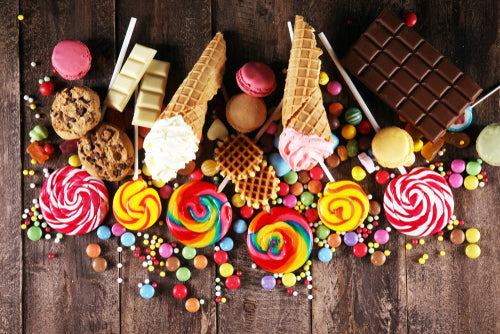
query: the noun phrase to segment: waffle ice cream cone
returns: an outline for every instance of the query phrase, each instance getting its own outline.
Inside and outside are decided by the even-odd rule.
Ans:
[[[328,141],[332,141],[330,128],[323,104],[321,91],[318,83],[321,65],[319,57],[322,53],[321,49],[316,47],[316,41],[313,28],[303,21],[303,16],[296,16],[294,30],[293,39],[287,74],[283,100],[282,121],[284,128],[292,128],[305,135],[316,135]]]
[[[269,205],[269,200],[277,198],[277,193],[279,190],[279,180],[275,175],[275,171],[271,165],[267,166],[267,161],[263,160],[259,169],[254,176],[250,176],[245,179],[237,180],[235,187],[236,192],[240,193],[241,198],[247,202],[247,205],[257,208],[261,205]]]
[[[225,68],[226,54],[226,44],[222,34],[218,32],[208,45],[195,65],[178,89],[169,103],[160,116],[160,119],[170,118],[177,115],[181,115],[183,119],[192,129],[197,138],[200,139],[202,135],[202,131],[205,120],[205,115],[207,111],[207,102],[211,100],[221,85]]]
[[[251,140],[245,135],[240,133],[224,140],[224,142],[219,142],[218,147],[214,150],[218,168],[222,176],[230,178],[233,182],[250,177],[252,177],[260,170],[260,166],[263,158],[263,151]]]

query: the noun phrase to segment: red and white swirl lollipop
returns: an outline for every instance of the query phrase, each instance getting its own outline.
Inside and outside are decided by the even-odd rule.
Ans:
[[[384,210],[389,221],[398,231],[411,236],[419,237],[433,234],[441,230],[448,224],[454,208],[454,200],[450,187],[444,178],[437,173],[427,168],[414,168],[410,173],[398,176],[390,182],[385,192],[384,199]]]
[[[109,206],[108,192],[105,185],[102,180],[92,176],[87,172],[83,170],[69,166],[58,169],[49,176],[43,186],[40,195],[40,206],[42,214],[46,222],[55,230],[61,233],[71,235],[78,235],[87,233],[95,229],[102,223],[108,212]]]

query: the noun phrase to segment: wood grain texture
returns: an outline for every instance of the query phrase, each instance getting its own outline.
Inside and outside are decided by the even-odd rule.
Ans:
[[[22,91],[34,98],[37,105],[36,111],[31,111],[24,100],[22,106],[24,131],[22,136],[23,168],[35,170],[35,175],[23,177],[24,200],[22,205],[28,208],[32,206],[32,199],[38,196],[44,181],[42,169],[45,167],[52,171],[67,164],[68,155],[56,154],[42,166],[30,164],[31,158],[24,151],[30,140],[28,133],[35,125],[41,124],[51,129],[49,137],[46,141],[57,145],[62,141],[52,130],[49,114],[54,95],[46,97],[41,95],[38,88],[38,80],[48,74],[58,90],[73,85],[85,85],[99,92],[102,97],[107,87],[113,66],[114,12],[113,1],[41,1],[34,3],[30,1],[21,1],[20,11],[25,17],[21,24],[21,61]],[[119,333],[119,322],[116,316],[119,312],[118,293],[115,270],[108,270],[103,273],[97,273],[93,271],[90,258],[85,255],[86,245],[94,241],[100,244],[110,267],[116,266],[117,258],[113,247],[98,241],[95,232],[82,236],[64,237],[59,245],[52,240],[42,240],[35,242],[26,239],[23,251],[24,277],[23,310],[23,331],[30,333],[39,332],[41,328],[50,333],[76,332],[83,333]],[[87,44],[93,58],[91,69],[85,78],[77,81],[69,82],[52,73],[51,56],[54,47],[60,40],[77,39]],[[32,181],[37,185],[34,190],[28,186]],[[53,260],[47,259],[50,252],[56,256]],[[29,66],[32,61],[38,62],[36,67]],[[35,113],[40,113],[40,119],[35,119]]]
[[[6,1],[5,8],[2,12],[4,16],[0,31],[0,73],[2,73],[2,80],[0,80],[0,144],[0,176],[3,190],[0,194],[0,200],[4,207],[0,220],[3,231],[0,235],[0,244],[5,248],[0,255],[0,268],[2,268],[2,278],[0,282],[0,314],[2,314],[0,322],[0,333],[16,333],[22,330],[22,241],[19,226],[19,216],[22,210],[20,137],[21,127],[19,85],[20,81],[19,62],[19,22],[17,18],[19,8],[17,1]]]

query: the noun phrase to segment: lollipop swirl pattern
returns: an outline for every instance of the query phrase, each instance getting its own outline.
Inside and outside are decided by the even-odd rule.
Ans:
[[[167,224],[172,234],[182,243],[188,246],[199,248],[205,247],[213,244],[219,240],[228,232],[232,219],[232,209],[226,197],[223,193],[217,193],[217,187],[211,183],[200,181],[193,181],[185,184],[176,189],[171,196],[168,206],[167,217]]]
[[[437,173],[427,168],[415,168],[410,173],[397,177],[390,182],[385,192],[384,199],[384,210],[389,221],[398,231],[411,236],[425,236],[433,234],[441,230],[448,224],[454,209],[454,199],[450,188],[444,178]]]
[[[108,193],[105,185],[102,180],[92,176],[87,172],[83,170],[68,166],[57,170],[48,177],[43,186],[40,195],[40,206],[42,214],[47,223],[55,230],[61,233],[69,235],[79,235],[87,233],[95,229],[102,223],[108,212],[109,206],[109,202]]]
[[[247,246],[250,254],[256,264],[264,270],[274,273],[287,273],[295,271],[299,268],[306,262],[310,255],[312,247],[312,232],[306,219],[296,211],[285,207],[276,207],[271,209],[270,215],[264,210],[256,216],[249,225],[247,239]]]
[[[367,196],[361,187],[355,183],[350,181],[339,181],[328,183],[325,187],[323,195],[318,202],[318,214],[324,225],[333,230],[339,232],[346,232],[351,231],[358,227],[367,217],[369,208],[369,201]]]
[[[151,227],[157,221],[160,216],[161,210],[161,202],[158,193],[154,188],[148,187],[144,180],[128,181],[120,187],[113,198],[113,213],[118,222],[128,229],[133,230],[141,230]]]

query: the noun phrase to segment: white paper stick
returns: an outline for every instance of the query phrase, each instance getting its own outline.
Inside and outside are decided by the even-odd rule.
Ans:
[[[488,93],[482,97],[477,101],[470,107],[472,109],[482,102],[491,95],[500,89],[500,84],[499,84],[492,90]]]
[[[134,124],[134,173],[133,180],[137,180],[138,178],[138,162],[139,158],[138,153],[138,126]],[[138,87],[136,87],[134,94],[134,105],[137,101],[138,93]]]
[[[373,115],[364,101],[354,84],[336,56],[332,47],[323,32],[318,35],[320,39],[324,45],[333,61],[338,69],[344,80],[350,89],[360,106],[364,112],[370,123],[376,132],[380,131],[380,127],[373,116]]]
[[[259,139],[260,139],[274,119],[281,111],[282,110],[283,100],[281,100],[277,107],[275,109],[268,118],[259,131],[256,135],[253,140],[256,144],[257,143]]]
[[[290,36],[290,40],[293,41],[293,29],[291,21],[288,21],[287,24]]]
[[[218,188],[217,189],[217,193],[221,193],[229,181],[230,179],[229,175],[227,175],[220,184]]]
[[[321,167],[327,176],[330,182],[335,182],[335,180],[327,167],[324,163],[324,160],[320,160],[319,163]]]

